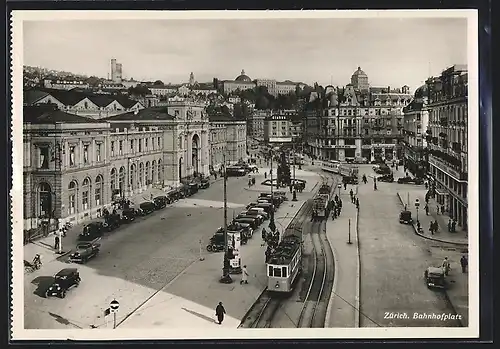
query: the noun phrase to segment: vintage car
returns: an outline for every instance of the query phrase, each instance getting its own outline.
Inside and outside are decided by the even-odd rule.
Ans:
[[[208,178],[204,178],[200,181],[199,186],[200,189],[205,189],[209,188],[210,184],[209,180]]]
[[[245,223],[238,223],[236,222],[229,225],[228,226],[228,231],[236,231],[241,230],[242,232],[242,236],[244,235],[248,239],[252,238],[253,236],[253,230],[250,225],[251,224]]]
[[[222,228],[218,228],[220,229],[210,238],[210,242],[207,246],[207,251],[212,252],[218,252],[224,250],[225,242],[225,237]]]
[[[406,184],[413,183],[418,185],[423,184],[423,179],[416,177],[413,178],[409,176],[404,176],[406,177],[402,177],[398,178],[397,183],[400,184]]]
[[[97,238],[102,237],[103,234],[105,229],[106,229],[103,222],[92,222],[86,225],[85,225],[81,234],[79,234],[78,239],[80,241],[91,241],[96,239]]]
[[[161,209],[166,207],[168,202],[167,196],[156,196],[158,197],[154,197],[153,202],[155,206],[156,210]]]
[[[377,179],[377,181],[382,182],[387,182],[391,183],[394,182],[394,177],[392,173],[391,174],[387,174],[382,176],[379,176]]]
[[[81,279],[77,268],[65,268],[58,272],[54,277],[54,282],[48,288],[45,294],[46,298],[56,296],[61,298],[65,298],[67,291],[73,287],[77,287],[81,281]]]
[[[103,228],[108,231],[111,231],[118,228],[121,224],[122,220],[120,214],[116,213],[112,213],[108,215],[107,215],[103,223]]]
[[[400,212],[399,221],[402,224],[412,224],[413,221],[411,212],[406,210]]]
[[[257,219],[257,223],[258,225],[262,224],[265,218],[257,212],[255,211],[251,211],[251,212],[247,210],[240,212],[237,217],[238,218],[253,218]]]
[[[269,214],[267,214],[263,208],[254,207],[250,207],[247,211],[252,212],[256,212],[264,217],[265,220],[270,219]]]
[[[82,242],[78,243],[76,247],[76,251],[69,256],[69,261],[76,263],[86,263],[90,259],[94,257],[99,253],[101,244],[99,243],[100,239],[98,238],[93,241],[87,242]]]
[[[139,210],[140,214],[144,216],[153,213],[156,209],[156,207],[154,203],[150,201],[144,201],[146,202],[142,202],[139,206]]]
[[[429,267],[425,270],[424,275],[427,287],[432,288],[430,287],[441,288],[445,288],[446,285],[445,276],[444,270],[440,267]]]
[[[375,169],[374,170],[375,173],[383,175],[387,174],[391,174],[392,172],[392,171],[389,166],[388,166],[385,164],[381,164]]]
[[[194,195],[194,194],[198,192],[199,188],[199,186],[197,182],[189,182],[191,183],[187,184],[188,192],[188,196]]]
[[[249,224],[251,228],[255,230],[260,224],[259,225],[259,220],[257,217],[249,216],[242,216],[240,217],[236,217],[233,221],[233,223],[245,223]]]
[[[121,214],[122,222],[126,222],[126,223],[134,221],[136,217],[137,213],[135,209],[133,208],[126,208],[124,209],[123,209]]]

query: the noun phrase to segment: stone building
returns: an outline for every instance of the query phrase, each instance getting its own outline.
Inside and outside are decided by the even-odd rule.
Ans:
[[[225,151],[227,160],[231,162],[246,158],[246,122],[230,118],[208,117],[203,104],[186,100],[172,103],[165,107],[148,108],[96,120],[75,115],[59,109],[54,104],[24,107],[23,133],[24,217],[25,229],[38,227],[42,220],[50,220],[53,229],[59,222],[80,222],[99,216],[105,206],[110,205],[113,199],[119,197],[130,197],[153,187],[166,190],[199,173],[209,175],[211,165],[220,164],[221,151]],[[210,141],[215,136],[218,142]]]
[[[455,218],[460,226],[467,230],[468,216],[467,212],[468,204],[467,200],[468,186],[468,77],[466,65],[455,65],[443,71],[440,76],[431,78],[426,81],[428,92],[429,133],[427,137],[429,152],[429,168],[433,186],[435,190],[437,201],[444,206],[450,217]]]

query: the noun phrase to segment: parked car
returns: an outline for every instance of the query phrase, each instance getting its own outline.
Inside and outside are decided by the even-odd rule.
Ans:
[[[270,214],[275,211],[275,209],[273,205],[269,203],[256,203],[258,204],[254,206],[259,208],[259,207],[264,209],[267,214],[268,212],[268,215],[272,215]]]
[[[96,239],[102,237],[103,234],[105,229],[104,224],[105,223],[98,221],[100,222],[92,222],[84,226],[82,233],[79,234],[78,239],[80,241],[91,241]]]
[[[250,224],[246,223],[241,223],[235,222],[229,225],[228,226],[228,231],[237,231],[241,229],[244,235],[246,235],[247,239],[248,239],[252,238],[253,234],[253,230]]]
[[[166,196],[158,196],[154,198],[153,201],[154,204],[156,209],[161,209],[166,207],[168,202],[168,200]]]
[[[137,213],[135,209],[133,208],[127,208],[122,210],[121,219],[122,217],[122,222],[126,222],[126,223],[134,221],[136,217]]]
[[[398,178],[397,183],[402,184],[408,184],[413,183],[419,185],[424,183],[423,179],[417,177],[413,178],[409,176],[404,176],[406,177],[402,177]]]
[[[99,242],[99,238],[93,241],[87,242],[82,242],[78,243],[76,247],[76,251],[69,256],[69,261],[77,263],[86,263],[90,259],[94,257],[99,253],[101,244]]]
[[[52,296],[56,296],[61,298],[65,298],[67,291],[73,287],[77,287],[81,281],[81,279],[78,270],[75,268],[65,268],[58,272],[54,277],[54,282],[49,287],[46,292],[45,296],[48,298]]]
[[[392,173],[391,174],[383,175],[384,176],[380,176],[376,179],[380,182],[387,182],[391,183],[394,182],[394,177]]]
[[[142,202],[139,206],[140,212],[140,214],[144,216],[152,213],[155,211],[156,207],[154,203],[150,201],[144,201],[146,202]]]
[[[121,220],[121,215],[117,213],[112,213],[108,215],[105,218],[103,225],[104,229],[108,231],[111,231],[119,227],[121,224],[122,218]]]
[[[260,215],[259,213],[255,211],[251,211],[251,212],[247,210],[240,212],[237,217],[237,218],[244,217],[256,218],[258,221],[258,225],[262,224],[264,220],[264,216]]]
[[[250,224],[250,227],[255,230],[259,225],[259,222],[257,218],[256,217],[245,216],[245,217],[234,218],[233,222],[241,223],[245,223]]]
[[[249,212],[256,212],[264,217],[265,220],[269,219],[269,216],[266,211],[262,208],[254,207],[250,207],[252,208],[246,210]]]
[[[378,174],[383,174],[381,175],[388,174],[392,173],[390,167],[385,164],[380,164],[374,171]]]
[[[209,188],[210,184],[210,183],[208,178],[204,178],[200,181],[199,185],[199,189],[205,189]]]
[[[197,182],[191,182],[186,186],[188,187],[188,191],[189,195],[187,196],[190,196],[198,192],[199,188],[199,186]]]

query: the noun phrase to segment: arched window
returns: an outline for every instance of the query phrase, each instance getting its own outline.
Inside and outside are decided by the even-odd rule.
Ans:
[[[43,217],[47,217],[51,215],[52,209],[52,201],[51,188],[49,184],[45,182],[41,182],[39,185],[38,189],[39,193],[39,215]]]
[[[110,173],[110,182],[111,190],[114,190],[116,185],[116,170],[117,169],[113,168]]]
[[[147,161],[145,167],[145,181],[146,185],[152,184],[151,183],[151,178],[150,173],[151,169],[150,167],[150,163],[151,162]]]
[[[125,169],[122,165],[119,170],[119,176],[118,180],[119,186],[120,194],[123,195],[125,188],[125,177],[126,179],[125,173]]]
[[[134,164],[133,163],[130,167],[130,173],[129,171],[130,180],[129,178],[130,184],[129,183],[131,190],[134,190],[135,186],[136,169],[136,165]]]
[[[77,198],[77,192],[78,186],[77,182],[74,180],[69,183],[68,188],[69,193],[68,194],[68,215],[72,215],[76,213]]]
[[[157,167],[156,162],[154,159],[151,164],[151,178],[153,182],[153,183],[157,183]]]
[[[95,180],[95,204],[96,206],[100,206],[101,205],[102,197],[103,175],[98,175]]]
[[[163,181],[163,171],[162,162],[160,158],[158,161],[158,182],[162,183]]]
[[[141,162],[139,165],[139,185],[141,188],[144,184],[144,179],[143,181],[144,175],[144,164]]]
[[[85,178],[82,184],[82,206],[83,210],[87,210],[90,208],[89,201],[90,184],[91,182],[89,177]]]

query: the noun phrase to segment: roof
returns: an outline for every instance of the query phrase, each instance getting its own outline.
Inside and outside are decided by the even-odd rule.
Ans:
[[[238,76],[235,80],[235,81],[246,82],[251,82],[251,80],[246,74],[245,76],[245,72],[246,71],[242,70],[241,75]]]
[[[289,264],[297,250],[301,248],[301,238],[297,236],[293,235],[289,235],[283,237],[276,249],[272,254],[269,259],[268,264],[277,264],[275,265]]]
[[[67,276],[72,274],[76,272],[77,272],[77,268],[66,268],[61,270],[55,275],[58,276]]]
[[[33,104],[34,103],[48,95],[48,93],[47,92],[33,89],[29,90],[25,90],[23,93],[23,103],[29,105]]]
[[[88,98],[90,100],[95,104],[100,107],[105,107],[112,103],[116,99],[109,96],[103,95],[89,95]]]
[[[213,114],[209,115],[209,121],[212,122],[225,122],[240,121],[242,120],[238,120],[231,116],[225,114],[219,113],[217,114]]]
[[[355,76],[367,76],[367,74],[358,66],[357,70],[351,75]]]
[[[49,105],[37,106],[28,106],[24,107],[23,112],[23,122],[37,124],[52,124],[57,122],[70,123],[101,123],[105,121],[102,121],[84,117],[73,114],[67,113],[58,109],[55,105],[47,104]]]
[[[152,108],[148,108],[140,110],[136,113],[134,112],[130,112],[113,116],[107,118],[101,119],[108,121],[116,121],[139,120],[163,120],[167,121],[176,119],[175,117],[167,113],[167,108],[163,107],[154,107]]]

